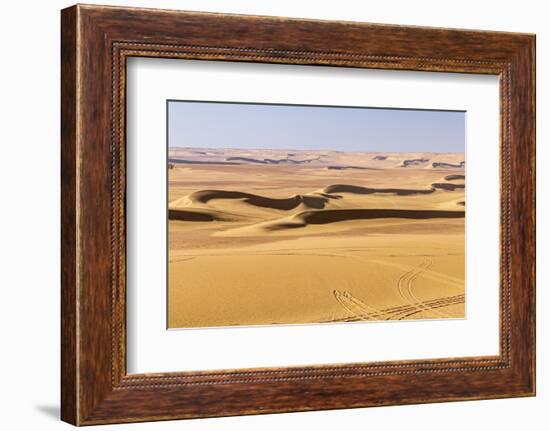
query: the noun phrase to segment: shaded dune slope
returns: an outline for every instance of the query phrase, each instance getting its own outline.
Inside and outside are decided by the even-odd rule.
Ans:
[[[329,170],[349,170],[353,169],[358,170],[378,170],[378,168],[360,166],[356,166],[350,165],[351,166],[345,165],[331,165],[327,166],[328,171]]]
[[[461,162],[457,164],[453,163],[443,162],[433,162],[432,165],[433,168],[464,168],[465,164],[465,161],[461,161]]]
[[[247,218],[240,215],[223,212],[214,210],[206,209],[182,208],[168,208],[168,219],[171,220],[187,221],[200,222],[223,221],[234,221],[247,220]]]
[[[417,159],[403,160],[401,167],[418,166],[426,163],[429,162],[429,159],[425,158],[421,158]]]
[[[310,163],[314,161],[320,160],[320,157],[310,159],[298,160],[288,158],[276,159],[266,158],[262,159],[258,159],[247,157],[229,157],[225,159],[229,162],[237,161],[238,162],[242,162],[262,164],[276,164],[274,165],[283,164],[301,164]]]
[[[299,213],[277,220],[265,222],[257,226],[264,230],[274,230],[301,227],[311,224],[328,224],[342,221],[384,218],[423,219],[434,218],[453,218],[464,217],[464,211],[445,210],[377,209],[370,208],[336,209],[326,209],[328,201],[343,199],[342,194],[355,194],[359,195],[382,194],[398,196],[424,195],[434,193],[440,190],[444,192],[464,189],[464,184],[442,182],[430,184],[430,188],[422,189],[387,188],[376,188],[359,186],[347,184],[334,184],[309,194],[299,194],[286,198],[273,198],[245,192],[226,190],[203,190],[195,192],[171,204],[168,213],[168,218],[172,220],[205,222],[210,221],[234,221],[250,219],[243,214],[232,214],[205,206],[212,200],[236,200],[252,206],[273,210],[288,211],[297,209]],[[464,180],[464,175],[448,175],[444,180]],[[463,201],[455,203],[460,206],[464,206]]]
[[[374,219],[383,218],[420,219],[451,218],[463,218],[465,214],[464,211],[440,210],[417,210],[395,209],[338,209],[334,210],[314,211],[305,211],[287,218],[262,224],[261,228],[265,230],[279,230],[283,229],[304,227],[308,225],[316,225],[327,224],[345,221]]]
[[[447,181],[460,180],[465,180],[465,175],[457,174],[451,174],[453,175],[448,175],[443,178]]]
[[[205,190],[196,192],[188,196],[190,204],[197,203],[207,204],[210,200],[219,199],[235,199],[242,200],[251,205],[265,208],[283,210],[291,210],[296,208],[302,204],[309,208],[319,209],[323,209],[328,201],[337,197],[325,195],[297,195],[287,198],[272,198],[254,194],[237,191],[211,190]]]
[[[462,184],[444,183],[434,183],[431,185],[433,189],[440,189],[453,191],[459,189],[464,189],[466,185]]]
[[[411,189],[389,188],[371,188],[367,187],[344,184],[334,184],[336,185],[331,185],[322,190],[324,194],[338,193],[370,194],[378,193],[387,194],[392,194],[402,196],[420,194],[428,194],[433,192],[433,189]]]
[[[209,212],[178,209],[168,209],[168,217],[170,220],[193,221],[209,221],[220,220],[219,218]]]
[[[240,163],[223,161],[205,161],[191,160],[183,159],[169,158],[168,161],[169,163],[178,164],[185,164],[206,165],[240,165]]]

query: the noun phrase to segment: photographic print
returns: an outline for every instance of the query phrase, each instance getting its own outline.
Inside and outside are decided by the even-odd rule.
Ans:
[[[387,108],[186,101],[167,101],[167,141],[168,328],[225,327],[239,325],[303,324],[465,318],[465,112]]]

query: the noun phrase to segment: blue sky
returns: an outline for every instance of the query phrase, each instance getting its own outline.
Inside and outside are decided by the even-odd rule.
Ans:
[[[247,149],[256,148],[277,149],[393,152],[465,152],[465,112],[367,108],[327,107],[292,105],[271,105],[235,103],[169,101],[168,106],[169,147],[222,148],[236,148]]]

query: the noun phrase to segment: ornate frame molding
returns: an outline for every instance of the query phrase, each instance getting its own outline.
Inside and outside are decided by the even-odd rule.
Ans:
[[[79,5],[62,11],[62,329],[62,419],[74,424],[89,424],[382,405],[534,395],[534,299],[534,36],[530,35],[254,17]],[[126,375],[125,271],[125,136],[126,58],[133,56],[255,62],[492,74],[500,76],[501,110],[501,319],[499,356],[283,368]],[[314,33],[322,42],[299,42]],[[258,28],[270,29],[257,37],[254,30]],[[338,38],[322,36],[338,34]]]

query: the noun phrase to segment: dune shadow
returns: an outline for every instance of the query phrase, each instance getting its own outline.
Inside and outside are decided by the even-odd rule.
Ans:
[[[247,216],[229,213],[212,209],[192,208],[168,208],[168,219],[171,220],[182,221],[201,222],[224,221],[237,221],[248,220]]]
[[[432,188],[445,190],[452,191],[459,189],[464,189],[465,185],[464,184],[444,183],[432,183]]]
[[[240,165],[240,163],[233,162],[227,161],[202,161],[190,160],[182,159],[170,158],[169,157],[168,162],[174,164],[182,164],[203,165]]]
[[[237,200],[249,205],[270,210],[288,211],[296,209],[303,211],[288,219],[282,220],[275,224],[270,223],[268,230],[297,227],[307,224],[325,224],[339,221],[376,218],[419,218],[464,217],[463,213],[439,211],[393,209],[345,209],[331,210],[326,208],[330,201],[342,199],[341,193],[364,195],[376,194],[381,195],[406,196],[433,194],[439,190],[448,191],[460,190],[465,188],[465,184],[447,183],[441,183],[431,183],[430,188],[418,189],[394,188],[378,188],[359,186],[351,184],[333,184],[322,189],[306,194],[298,194],[285,198],[275,198],[234,190],[202,190],[194,192],[183,198],[181,205],[177,203],[169,207],[168,214],[168,220],[192,221],[197,222],[228,221],[244,220],[250,218],[240,214],[232,214],[203,206],[213,200]],[[445,180],[464,179],[462,175],[448,175]],[[320,210],[309,212],[306,210]]]
[[[363,195],[379,193],[384,194],[390,194],[400,196],[423,194],[429,194],[435,191],[432,189],[412,189],[390,188],[372,188],[366,187],[347,184],[336,184],[326,187],[323,191],[328,194],[337,193],[344,193],[361,194]]]
[[[426,163],[429,162],[429,159],[425,158],[419,158],[421,159],[417,159],[403,160],[401,167],[418,166]]]
[[[196,221],[207,222],[211,221],[218,220],[213,214],[205,212],[194,211],[190,210],[176,209],[168,209],[168,220],[192,221]]]
[[[329,198],[323,196],[301,195],[297,195],[287,198],[271,198],[259,195],[237,191],[215,190],[205,190],[192,193],[189,197],[190,202],[208,203],[212,199],[242,199],[247,203],[254,206],[272,209],[283,210],[289,210],[294,209],[301,204],[314,209],[323,209]]]
[[[350,166],[330,165],[326,167],[329,170],[379,170],[378,168],[359,166]]]
[[[465,175],[457,174],[451,174],[453,175],[448,175],[443,178],[447,181],[460,180],[465,180]]]
[[[343,209],[339,210],[305,211],[286,219],[270,223],[263,226],[265,230],[271,231],[294,228],[299,228],[311,225],[322,225],[346,221],[395,218],[419,220],[426,219],[435,219],[464,218],[465,214],[464,211],[440,210],[416,210],[394,209]]]
[[[461,161],[461,162],[457,164],[445,162],[433,162],[432,165],[433,168],[464,168],[465,166],[465,161]]]

